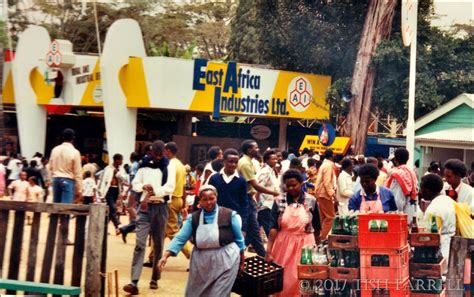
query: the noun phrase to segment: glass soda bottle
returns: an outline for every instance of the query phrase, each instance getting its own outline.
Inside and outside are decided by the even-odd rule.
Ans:
[[[431,233],[437,233],[439,232],[438,225],[436,220],[436,216],[433,215],[432,217],[431,226]]]
[[[379,228],[377,220],[372,220],[370,223],[370,227],[369,231],[372,232],[379,232]]]
[[[307,261],[307,248],[306,246],[302,248],[301,253],[300,264],[305,265]]]

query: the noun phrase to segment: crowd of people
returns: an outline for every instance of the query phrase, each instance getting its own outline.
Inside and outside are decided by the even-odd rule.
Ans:
[[[410,226],[434,215],[442,220],[442,252],[444,257],[449,257],[449,241],[456,231],[455,203],[466,203],[472,216],[474,209],[474,163],[469,171],[461,160],[450,159],[441,164],[433,161],[423,176],[407,165],[410,156],[406,148],[398,148],[387,160],[380,156],[373,157],[336,155],[329,149],[320,155],[307,148],[300,153],[268,148],[262,154],[256,140],[245,140],[238,149],[230,148],[223,150],[216,145],[208,150],[208,160],[195,166],[185,165],[177,158],[178,146],[173,142],[164,143],[158,140],[147,146],[143,156],[132,152],[129,164],[124,164],[124,157],[119,154],[112,156],[110,164],[102,168],[95,162],[83,164],[80,153],[73,145],[74,131],[67,128],[63,134],[64,142],[53,149],[49,161],[38,153],[29,163],[16,157],[8,158],[0,168],[0,192],[8,189],[12,200],[41,202],[46,200],[52,187],[52,201],[60,203],[106,203],[109,207],[109,217],[115,228],[115,233],[122,236],[124,243],[132,230],[137,234],[131,266],[131,281],[123,289],[132,295],[139,293],[139,280],[144,266],[150,266],[153,272],[149,285],[150,289],[156,289],[169,257],[175,256],[181,251],[190,261],[189,276],[185,294],[196,296],[229,296],[239,269],[243,269],[245,249],[284,266],[284,286],[280,296],[300,296],[296,269],[303,246],[318,244],[327,240],[335,216],[358,212],[402,212],[407,214]],[[148,235],[151,235],[152,249],[145,263]],[[130,224],[121,224],[120,215],[128,212]],[[165,247],[165,238],[172,241]]]

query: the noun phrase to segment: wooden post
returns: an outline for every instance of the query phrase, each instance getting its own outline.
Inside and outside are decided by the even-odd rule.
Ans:
[[[108,285],[107,296],[110,297],[112,296],[111,292],[112,294],[113,280],[113,276],[112,272],[107,272],[107,287]]]
[[[463,287],[464,265],[468,252],[468,247],[469,239],[457,236],[453,236],[451,240],[449,260],[447,278],[446,287],[447,285],[446,296],[449,297],[457,297],[463,295]]]
[[[279,123],[279,133],[278,144],[278,148],[283,151],[287,149],[286,145],[287,141],[287,130],[288,120],[285,118],[280,118]]]
[[[119,297],[119,287],[118,274],[118,270],[114,270],[115,286],[115,296],[118,297]]]
[[[100,296],[101,289],[100,266],[101,268],[102,249],[97,249],[96,243],[102,242],[104,238],[105,218],[106,216],[107,206],[98,204],[92,204],[90,207],[90,214],[89,229],[86,247],[86,256],[87,260],[86,271],[85,296],[90,297]]]

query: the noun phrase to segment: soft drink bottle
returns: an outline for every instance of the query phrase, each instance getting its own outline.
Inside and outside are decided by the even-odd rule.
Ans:
[[[378,221],[376,220],[372,220],[370,223],[370,232],[379,232],[379,228]]]
[[[307,260],[307,248],[306,246],[302,248],[301,253],[300,264],[306,264]]]

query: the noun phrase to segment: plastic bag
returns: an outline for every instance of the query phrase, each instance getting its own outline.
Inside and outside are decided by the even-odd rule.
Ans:
[[[471,218],[471,215],[470,208],[467,204],[463,203],[456,203],[455,201],[454,206],[456,214],[456,220],[457,230],[462,237],[467,238],[474,238],[474,222]]]

